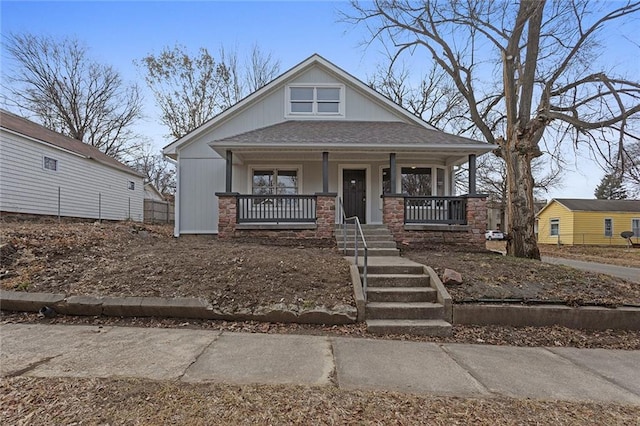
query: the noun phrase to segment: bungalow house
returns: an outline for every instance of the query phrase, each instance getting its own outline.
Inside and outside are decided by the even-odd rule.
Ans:
[[[335,225],[345,217],[357,216],[362,224],[386,224],[398,241],[433,239],[440,241],[482,241],[486,222],[485,196],[475,194],[475,158],[493,149],[489,144],[442,132],[389,100],[359,80],[320,56],[314,54],[195,130],[165,147],[164,154],[177,161],[177,181],[175,234],[217,234],[222,238],[245,235],[273,235],[327,238],[333,236]],[[455,196],[454,167],[470,162],[469,196]]]
[[[640,242],[640,200],[610,200],[588,199],[552,199],[537,215],[538,243],[543,244],[589,245],[626,245],[628,241],[620,236],[621,232],[630,231],[634,232],[633,242]]]
[[[143,177],[135,171],[92,146],[50,130],[40,125],[0,109],[0,214],[19,214],[98,219],[143,221]]]

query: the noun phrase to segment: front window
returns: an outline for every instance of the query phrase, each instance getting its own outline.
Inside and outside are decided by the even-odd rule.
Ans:
[[[632,219],[632,231],[636,239],[640,238],[640,218],[636,219],[634,219],[636,218]]]
[[[550,236],[559,236],[559,219],[550,219]]]
[[[605,237],[612,237],[613,235],[613,223],[612,219],[608,218],[606,219],[604,219],[604,231]]]
[[[284,170],[277,169],[273,170],[253,170],[252,194],[256,195],[289,195],[298,193],[298,175],[297,170]]]
[[[416,167],[403,167],[401,170],[402,192],[410,196],[431,196],[433,192],[432,189],[432,168]]]
[[[343,115],[343,96],[344,88],[341,86],[293,86],[289,88],[288,105],[288,115]]]

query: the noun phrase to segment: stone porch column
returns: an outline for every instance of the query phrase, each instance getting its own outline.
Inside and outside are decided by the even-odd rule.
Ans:
[[[485,236],[487,220],[487,207],[486,205],[487,195],[483,194],[477,194],[473,195],[467,195],[467,224],[469,228],[470,243],[479,244],[484,246],[485,242]]]
[[[336,206],[336,201],[337,193],[321,192],[323,193],[316,193],[316,226],[317,224],[316,233],[316,238],[333,238],[335,230]]]
[[[237,221],[237,197],[238,193],[228,192],[218,192],[214,194],[218,197],[219,206],[218,207],[219,212],[218,225],[218,238],[223,239],[232,238],[235,233]]]
[[[401,194],[382,194],[383,202],[383,222],[388,228],[393,235],[396,242],[401,242],[404,237],[404,196]]]

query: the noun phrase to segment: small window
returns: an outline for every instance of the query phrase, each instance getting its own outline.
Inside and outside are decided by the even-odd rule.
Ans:
[[[604,219],[604,231],[605,237],[612,237],[613,235],[613,221],[611,218],[608,218]]]
[[[53,171],[57,171],[57,166],[58,160],[54,159],[50,157],[44,156],[43,164],[45,169]]]
[[[559,236],[559,219],[550,219],[550,236]]]
[[[128,189],[131,190],[135,190],[135,182],[131,181],[129,181],[128,184]]]
[[[334,87],[296,86],[294,87],[289,87],[289,100],[288,114],[293,115],[342,115],[341,107],[343,92],[343,87]]]
[[[632,229],[633,234],[634,232],[634,236],[636,239],[640,238],[640,218],[635,218],[633,219],[632,220],[632,225],[631,223]]]

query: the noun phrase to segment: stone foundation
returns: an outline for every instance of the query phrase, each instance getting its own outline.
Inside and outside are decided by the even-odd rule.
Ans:
[[[476,245],[484,247],[487,216],[486,209],[486,196],[482,195],[474,196],[467,196],[467,225],[413,224],[404,224],[404,197],[400,195],[384,195],[383,200],[383,220],[398,243],[406,245],[417,244],[453,244]]]
[[[292,239],[306,239],[327,240],[334,239],[336,207],[336,193],[316,193],[316,223],[300,224],[296,223],[290,224],[283,223],[279,224],[237,224],[237,208],[236,197],[239,193],[216,193],[219,201],[218,238],[224,239],[231,238],[246,238],[250,237],[263,238]]]

